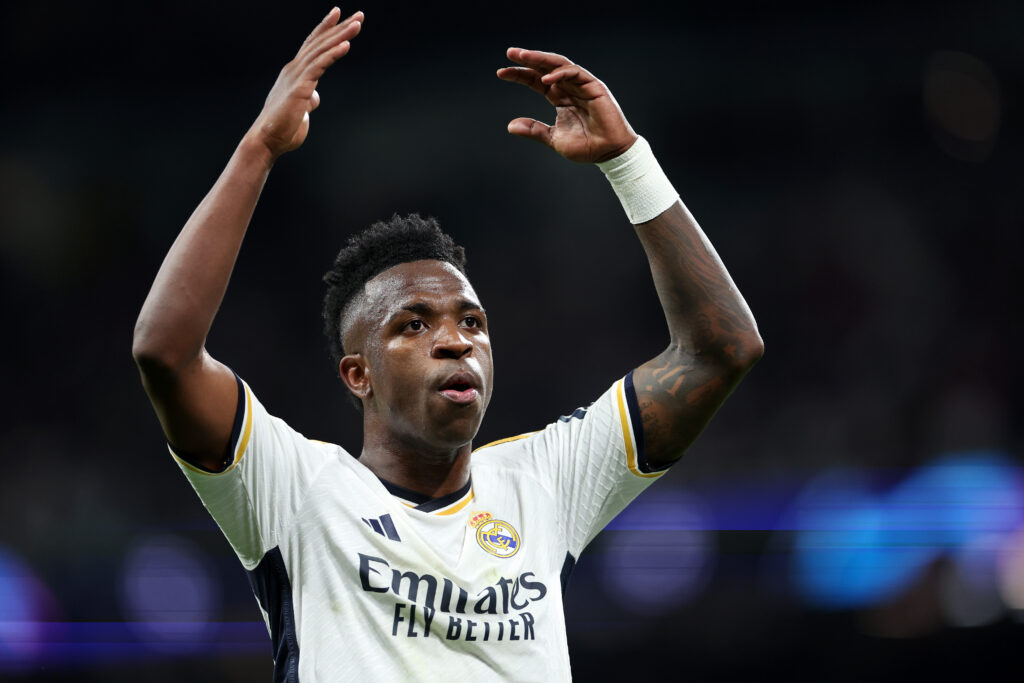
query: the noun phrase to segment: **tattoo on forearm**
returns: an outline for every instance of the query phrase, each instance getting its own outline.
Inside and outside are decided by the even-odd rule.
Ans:
[[[665,225],[642,230],[641,236],[647,244],[656,285],[672,331],[685,330],[695,347],[699,349],[719,346],[722,352],[734,358],[743,350],[735,343],[751,331],[753,323],[746,305],[728,276],[723,265],[699,232],[693,229],[683,212],[670,211],[665,214]]]
[[[662,355],[637,369],[634,380],[645,436],[649,461],[653,464],[666,464],[678,458],[700,432],[742,375],[728,369],[731,361],[743,358],[747,341],[759,340],[751,315],[720,261],[699,230],[695,230],[682,210],[671,210],[639,231],[650,260],[655,283],[675,344]]]

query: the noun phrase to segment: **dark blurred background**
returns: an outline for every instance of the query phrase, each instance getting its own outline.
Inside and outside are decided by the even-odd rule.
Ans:
[[[668,338],[642,251],[602,175],[505,133],[506,121],[523,114],[551,121],[546,102],[493,76],[509,45],[561,51],[606,81],[712,240],[757,317],[768,351],[685,459],[597,538],[576,569],[566,602],[573,670],[579,680],[637,679],[661,672],[690,681],[998,680],[1012,677],[1024,631],[1024,548],[1019,297],[1024,201],[1020,108],[1024,3],[982,2],[787,4],[748,3],[513,5],[365,2],[366,24],[352,51],[319,84],[322,100],[305,147],[281,160],[269,179],[208,347],[250,382],[267,407],[307,435],[359,450],[360,425],[327,358],[320,330],[321,277],[348,234],[396,211],[432,214],[468,249],[469,273],[490,314],[498,385],[478,443],[531,430],[594,399],[613,381],[661,350]],[[129,355],[134,320],[164,253],[247,129],[278,71],[329,6],[315,3],[6,2],[0,10],[0,285],[2,292],[0,451],[0,679],[9,680],[144,681],[269,681],[272,650],[242,568],[169,456]]]

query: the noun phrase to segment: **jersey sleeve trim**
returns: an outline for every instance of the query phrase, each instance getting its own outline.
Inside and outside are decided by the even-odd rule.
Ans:
[[[219,471],[211,471],[196,464],[183,453],[180,453],[169,443],[168,448],[172,456],[183,466],[196,473],[208,476],[219,476],[231,471],[238,465],[248,446],[252,430],[252,399],[249,387],[235,374],[238,385],[238,403],[230,441],[234,448],[230,455],[230,460],[225,468]]]
[[[645,455],[643,425],[633,382],[633,370],[617,383],[616,390],[617,401],[629,470],[636,476],[647,478],[654,478],[660,476],[667,470],[668,466],[660,468],[651,468],[647,462]]]

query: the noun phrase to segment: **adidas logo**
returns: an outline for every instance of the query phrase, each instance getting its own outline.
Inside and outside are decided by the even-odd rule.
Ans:
[[[363,522],[367,524],[372,530],[391,540],[401,542],[400,538],[392,520],[390,514],[385,514],[378,518],[370,518],[372,519],[361,518]]]

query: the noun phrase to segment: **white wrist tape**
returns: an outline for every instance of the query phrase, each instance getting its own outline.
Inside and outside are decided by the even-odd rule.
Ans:
[[[673,205],[679,196],[657,161],[648,142],[642,137],[638,137],[634,144],[624,153],[610,160],[596,164],[609,180],[631,223],[637,224],[652,220]]]

